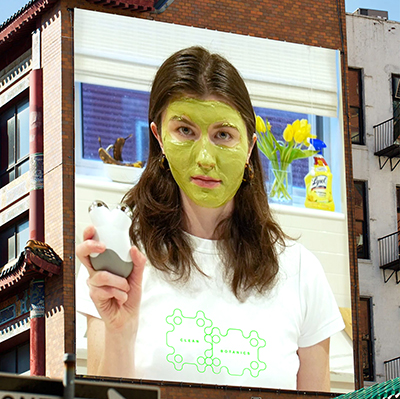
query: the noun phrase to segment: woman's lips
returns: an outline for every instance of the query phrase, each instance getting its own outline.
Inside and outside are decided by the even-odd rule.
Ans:
[[[198,186],[204,188],[215,188],[221,185],[221,180],[215,179],[208,176],[199,175],[197,176],[193,176],[191,177],[191,181]]]

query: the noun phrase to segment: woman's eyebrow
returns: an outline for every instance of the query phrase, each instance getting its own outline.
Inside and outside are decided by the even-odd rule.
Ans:
[[[189,125],[194,127],[196,125],[193,122],[183,116],[175,115],[170,118],[170,121],[180,121],[185,123]]]
[[[216,128],[227,127],[233,128],[237,130],[238,130],[238,128],[235,124],[228,122],[222,122],[215,125]]]

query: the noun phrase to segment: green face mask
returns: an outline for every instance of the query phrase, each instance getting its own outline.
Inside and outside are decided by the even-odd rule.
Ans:
[[[201,100],[190,98],[184,98],[170,103],[165,112],[162,124],[162,139],[165,155],[169,163],[173,177],[183,192],[197,205],[209,208],[217,208],[225,204],[232,199],[241,185],[249,148],[245,124],[239,112],[223,102],[211,100]]]

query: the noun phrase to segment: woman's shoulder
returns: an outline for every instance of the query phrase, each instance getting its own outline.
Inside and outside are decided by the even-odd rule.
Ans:
[[[297,241],[291,240],[285,240],[285,245],[279,245],[279,256],[278,254],[280,269],[286,271],[307,273],[313,270],[322,269],[320,262],[316,256],[308,249],[302,244]]]

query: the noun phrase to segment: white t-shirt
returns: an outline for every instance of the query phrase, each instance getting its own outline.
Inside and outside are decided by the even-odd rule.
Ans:
[[[192,237],[194,246],[194,258],[208,278],[195,271],[188,283],[171,282],[166,274],[149,265],[145,267],[141,309],[135,359],[137,369],[134,378],[197,383],[289,389],[296,389],[296,380],[299,364],[297,349],[317,344],[344,328],[344,324],[321,265],[314,255],[298,243],[291,243],[279,257],[280,269],[276,285],[266,295],[254,294],[242,302],[235,297],[223,278],[223,267],[219,259],[215,241]],[[88,294],[86,282],[87,272],[85,267],[81,267],[77,283],[77,311],[97,317],[98,313]]]

